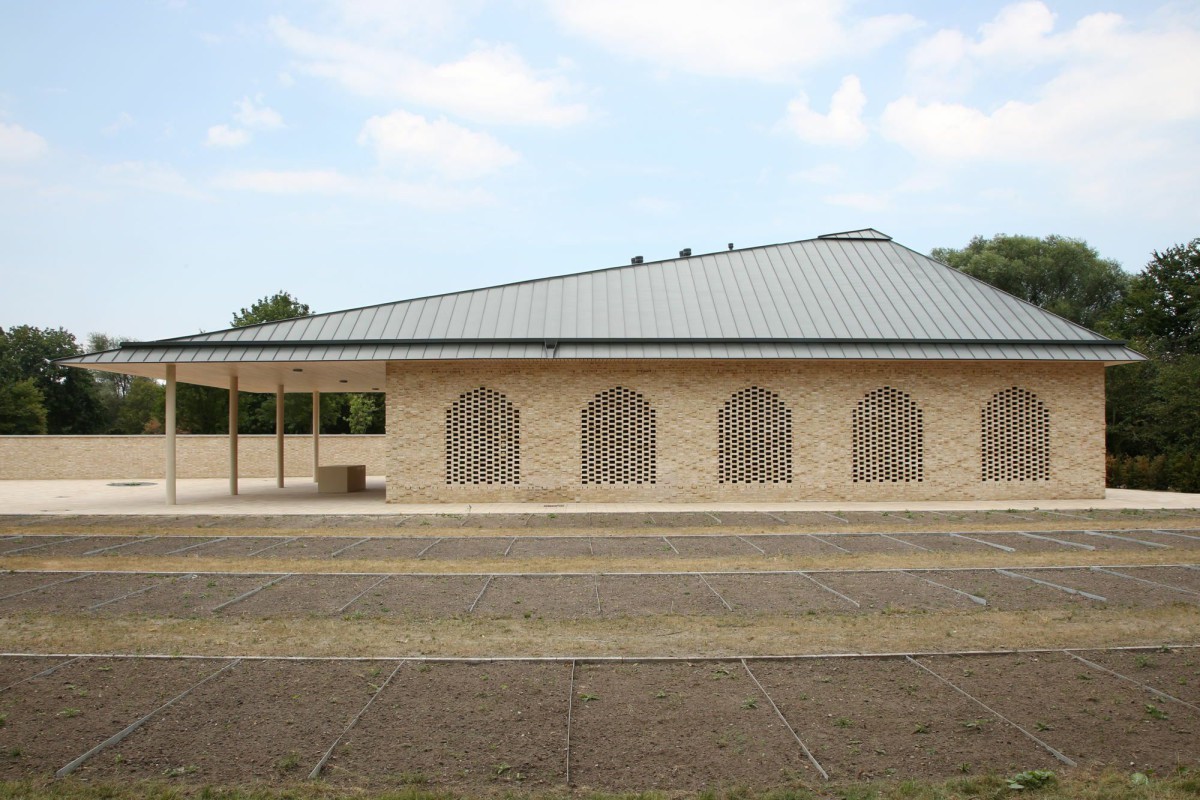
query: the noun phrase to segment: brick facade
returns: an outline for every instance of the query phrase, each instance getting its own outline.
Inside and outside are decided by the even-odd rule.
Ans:
[[[165,470],[165,444],[163,436],[0,436],[0,480],[104,479],[163,478]],[[220,478],[228,476],[228,437],[224,435],[182,435],[177,438],[177,469],[179,478]],[[319,440],[322,464],[365,464],[369,475],[384,475],[384,436],[360,435],[322,435]],[[269,477],[275,474],[275,435],[239,435],[239,472],[242,477]],[[289,476],[312,476],[312,438],[306,434],[285,436],[285,474]]]
[[[540,502],[1053,499],[1101,498],[1104,494],[1104,366],[1099,363],[721,360],[547,360],[392,363],[388,364],[386,457],[388,502]],[[983,431],[1005,430],[1008,418],[1040,427],[1017,431],[1010,446],[1028,454],[1029,465],[989,463],[988,474],[1044,475],[1048,441],[1048,479],[984,480],[984,452]],[[447,483],[448,475],[460,482],[473,456],[470,438],[504,436],[486,443],[477,456],[482,469],[509,483]],[[759,424],[778,434],[762,447],[753,440]],[[790,461],[779,449],[779,436],[790,427]],[[597,483],[621,475],[644,483]],[[790,470],[791,482],[746,483],[738,480],[782,480]],[[591,460],[584,464],[586,438]]]

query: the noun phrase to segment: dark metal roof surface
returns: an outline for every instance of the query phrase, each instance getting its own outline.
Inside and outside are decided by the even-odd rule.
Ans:
[[[871,228],[796,242],[713,253],[515,283],[140,344],[68,360],[77,364],[505,358],[814,358],[1088,360],[1114,362],[1142,359],[1131,350],[898,244]]]

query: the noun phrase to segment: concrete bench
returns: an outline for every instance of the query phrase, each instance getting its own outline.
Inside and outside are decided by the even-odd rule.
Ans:
[[[365,465],[330,465],[317,467],[317,484],[319,493],[344,493],[364,491],[366,482],[366,470]]]

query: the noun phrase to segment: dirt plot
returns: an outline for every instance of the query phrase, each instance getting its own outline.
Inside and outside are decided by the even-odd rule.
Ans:
[[[908,611],[934,609],[951,609],[974,610],[980,608],[969,599],[951,590],[933,585],[919,577],[919,573],[889,572],[821,572],[811,574],[816,580],[858,602],[864,611]]]
[[[709,558],[733,556],[757,556],[762,554],[759,549],[738,537],[712,535],[714,536],[671,536],[667,537],[668,542],[681,556]]]
[[[149,538],[97,554],[105,556],[153,556],[170,555],[187,548],[201,549],[200,547],[217,541],[221,537],[203,536],[162,536],[164,537]]]
[[[1194,649],[1135,651],[1103,650],[1099,651],[1079,651],[1078,655],[1139,683],[1151,687],[1200,708],[1200,652]]]
[[[447,537],[433,543],[420,557],[427,559],[453,559],[491,558],[503,556],[514,542],[513,537],[489,537],[455,538]]]
[[[234,536],[222,539],[214,539],[209,543],[187,551],[182,554],[188,557],[203,558],[227,558],[232,559],[249,557],[271,546],[284,541],[289,537]]]
[[[1148,580],[1200,593],[1200,569],[1186,566],[1167,566],[1165,567],[1150,567],[1112,568],[1116,571]]]
[[[728,614],[728,609],[698,575],[679,574],[675,575],[601,575],[599,581],[602,615],[609,618],[673,614],[686,615]]]
[[[576,536],[574,537],[519,537],[509,551],[509,557],[516,559],[527,558],[567,558],[590,557],[595,555],[591,536]]]
[[[511,617],[561,619],[573,619],[599,616],[600,602],[597,576],[548,576],[498,576],[492,579],[473,611],[477,615],[496,617]]]
[[[916,548],[902,541],[875,534],[837,534],[822,537],[818,535],[817,538],[823,543],[851,553],[876,553],[915,552]]]
[[[171,582],[166,576],[138,574],[96,573],[72,582],[59,584],[0,601],[0,615],[8,616],[26,612],[49,613],[76,612],[144,588]]]
[[[197,782],[235,783],[272,781],[306,777],[320,757],[394,667],[395,662],[267,662],[243,661],[157,716],[123,742],[88,762],[79,772],[82,778],[127,779],[180,775]]]
[[[328,558],[333,553],[354,544],[360,538],[350,537],[305,536],[297,538],[291,541],[284,540],[276,546],[264,550],[259,553],[259,557],[271,559],[313,559]]]
[[[325,771],[330,780],[339,784],[428,784],[434,786],[514,786],[524,790],[566,783],[567,712],[570,695],[570,663],[494,663],[404,665],[336,750]]]
[[[913,574],[982,598],[987,602],[987,608],[1000,611],[1015,611],[1056,608],[1080,608],[1097,606],[1098,602],[1082,596],[1021,579],[1007,576],[992,570],[949,570],[945,571],[914,571]]]
[[[1200,597],[1166,589],[1161,589],[1138,581],[1088,569],[1017,569],[1012,572],[1103,597],[1107,603],[1120,606],[1149,607],[1184,602],[1199,602]]]
[[[764,534],[760,535],[749,535],[744,537],[765,552],[768,556],[775,555],[802,555],[825,556],[837,551],[828,542],[824,542],[810,534]]]
[[[922,657],[919,661],[1085,767],[1111,767],[1126,771],[1170,772],[1178,766],[1194,767],[1200,756],[1200,716],[1181,705],[1160,700],[1145,691],[1061,653],[1008,656],[958,656]]]
[[[138,537],[117,536],[36,536],[6,544],[14,545],[0,551],[0,555],[9,554],[29,553],[48,558],[84,555],[90,551],[109,546],[133,541],[137,541]]]
[[[260,618],[326,616],[339,613],[363,592],[373,585],[378,584],[383,576],[365,575],[308,575],[293,575],[223,609],[225,615]]]
[[[45,545],[61,541],[67,538],[75,538],[55,535],[20,535],[7,537],[0,541],[0,555],[39,545]]]
[[[70,659],[66,658],[35,656],[14,656],[0,658],[0,691],[15,688],[14,685],[58,664],[62,664]],[[0,695],[1,701],[4,695]]]
[[[65,580],[81,577],[82,573],[28,572],[0,572],[0,599],[19,593]]]
[[[418,618],[434,618],[465,614],[487,583],[487,576],[392,575],[379,585],[367,592],[344,611],[346,615],[371,617],[388,616],[408,616]]]
[[[253,574],[188,574],[175,576],[162,582],[151,591],[143,592],[101,607],[96,612],[105,615],[119,615],[134,614],[151,616],[188,617],[211,613],[219,606],[278,577]],[[147,576],[141,576],[144,583]]]
[[[756,787],[780,785],[798,778],[815,781],[820,779],[794,738],[739,663],[699,662],[689,663],[591,664],[578,666],[571,737],[571,772],[575,785],[610,790],[682,789],[689,790],[723,787]]]
[[[800,614],[855,610],[852,604],[819,586],[799,573],[781,573],[758,575],[736,574],[721,574],[706,576],[709,583],[733,608],[736,614]]]
[[[592,538],[592,545],[595,555],[602,557],[621,558],[670,558],[677,557],[678,553],[664,537],[597,536]]]
[[[335,557],[339,559],[372,560],[409,559],[414,558],[437,539],[427,538],[396,537],[398,538],[371,538],[353,545],[339,552]]]
[[[889,534],[895,538],[917,545],[927,550],[937,552],[996,552],[997,548],[992,547],[985,543],[986,539],[981,536],[970,534],[970,538],[942,533],[908,533],[898,532]]]
[[[50,675],[28,681],[13,691],[0,695],[0,713],[5,714],[5,725],[0,728],[0,776],[13,778],[52,773],[228,662],[201,660],[148,662],[131,659],[95,659],[87,658],[66,666]]]
[[[1072,551],[1086,552],[1085,549],[1058,542],[1050,541],[1050,537],[1040,538],[1041,534],[1037,536],[1025,536],[1019,533],[983,533],[981,534],[973,534],[972,538],[1010,548],[1017,553],[1035,552]]]
[[[851,662],[827,659],[816,661],[776,662],[750,662],[751,668],[799,736],[833,779],[878,779],[898,775],[907,777],[939,777],[959,773],[1011,772],[1058,765],[1051,755],[1010,725],[1005,724],[941,682],[901,658]]]

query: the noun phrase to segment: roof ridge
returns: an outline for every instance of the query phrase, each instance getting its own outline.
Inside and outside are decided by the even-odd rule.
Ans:
[[[507,288],[511,287],[621,270],[641,268],[673,262],[684,262],[694,259],[730,253],[739,253],[838,238],[839,234],[827,234],[802,239],[701,253],[632,264],[626,264],[514,281],[486,286],[438,293],[306,315],[242,326],[232,326],[221,329],[165,339],[149,340],[156,342],[170,342],[194,340],[198,336],[213,336],[234,331],[247,330],[301,320],[309,320],[402,304]],[[853,241],[892,241],[891,237],[881,234],[882,238],[858,238]],[[863,231],[874,230],[866,227]]]

